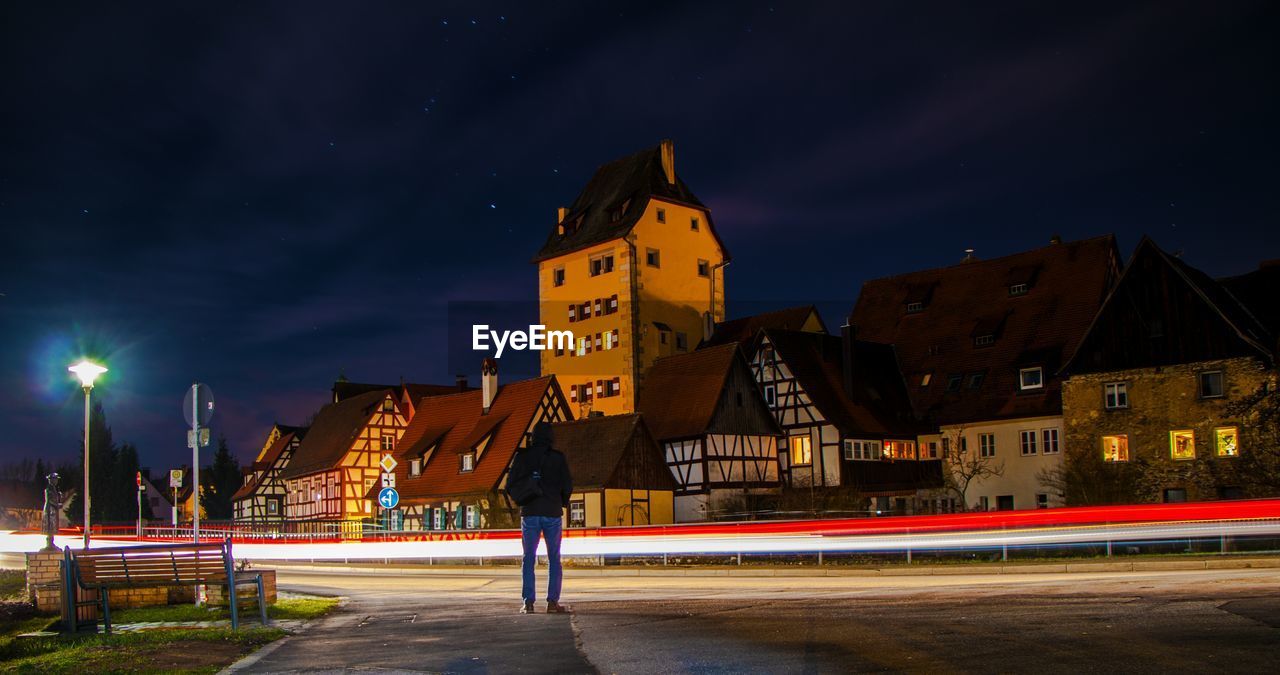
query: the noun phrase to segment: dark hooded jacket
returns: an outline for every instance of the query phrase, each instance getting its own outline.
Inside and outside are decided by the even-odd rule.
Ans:
[[[542,490],[542,496],[521,507],[521,516],[562,517],[564,508],[568,503],[573,489],[572,480],[566,459],[562,453],[553,447],[551,425],[540,422],[533,430],[531,442],[528,447],[518,452],[513,462],[509,480],[537,471],[540,475],[539,484]]]

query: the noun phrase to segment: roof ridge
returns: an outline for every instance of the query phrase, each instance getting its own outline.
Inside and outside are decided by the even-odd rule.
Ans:
[[[1112,241],[1116,238],[1114,234],[1105,234],[1082,239],[1048,244],[1038,247],[1015,252],[992,258],[973,259],[968,261],[962,261],[947,265],[916,270],[883,277],[872,278],[864,281],[864,286],[874,282],[887,281],[934,272],[939,272],[959,268],[972,269],[978,266],[993,265],[1004,262],[1011,258],[1027,255],[1048,249],[1063,248],[1095,243],[1102,241]]]

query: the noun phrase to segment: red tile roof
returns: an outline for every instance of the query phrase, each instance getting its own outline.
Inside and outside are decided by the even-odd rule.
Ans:
[[[403,500],[416,500],[483,493],[496,488],[539,409],[540,402],[549,389],[563,400],[552,375],[500,386],[487,415],[482,412],[482,391],[476,390],[431,398],[423,401],[398,444],[396,454],[399,463],[395,471],[398,490]],[[492,432],[492,439],[478,459],[473,471],[461,474],[459,455],[472,449]],[[436,449],[417,477],[409,477],[410,461],[430,449],[434,444]]]
[[[1118,254],[1114,237],[1109,235],[1080,241],[1061,243],[992,260],[977,260],[943,268],[916,272],[865,282],[850,319],[857,338],[894,345],[908,380],[908,388],[916,413],[936,423],[949,424],[987,420],[1061,414],[1060,380],[1054,374],[1073,353],[1117,276]],[[1019,392],[1019,367],[1043,366],[1044,388],[1033,392]],[[993,345],[974,346],[978,332],[994,335]],[[947,392],[949,377],[964,376],[959,392]],[[1009,285],[1029,282],[1029,292],[1010,296]],[[970,374],[985,373],[979,389],[969,389]],[[923,302],[923,311],[907,313],[907,302]],[[932,374],[929,385],[920,386],[923,375]]]
[[[333,468],[351,448],[354,441],[377,407],[388,394],[394,394],[392,390],[377,390],[367,392],[323,406],[316,415],[306,435],[302,440],[292,459],[282,473],[282,479],[296,478],[308,474]]]

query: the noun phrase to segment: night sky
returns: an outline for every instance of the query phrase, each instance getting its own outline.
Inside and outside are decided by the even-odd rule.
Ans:
[[[821,300],[834,327],[865,279],[956,262],[970,246],[985,258],[1043,245],[1056,232],[1070,239],[1115,232],[1126,255],[1144,233],[1214,275],[1243,273],[1280,254],[1277,218],[1280,22],[1274,3],[953,3],[577,3],[437,6],[434,2],[3,3],[0,26],[0,463],[22,457],[75,458],[81,431],[81,394],[64,369],[83,352],[102,358],[112,371],[95,391],[119,440],[137,443],[145,463],[160,469],[188,461],[180,402],[193,379],[209,383],[219,401],[214,423],[243,461],[251,460],[271,422],[299,423],[326,400],[332,380],[452,382],[441,324],[449,301],[534,300],[537,280],[530,258],[596,166],[671,137],[680,175],[709,207],[734,260],[727,270],[730,314]]]

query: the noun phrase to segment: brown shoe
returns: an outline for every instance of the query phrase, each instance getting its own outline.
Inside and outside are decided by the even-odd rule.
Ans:
[[[519,613],[524,614],[531,614],[535,613],[535,608],[533,602],[524,602],[522,605]]]
[[[557,602],[553,602],[549,601],[547,607],[547,613],[551,614],[560,613],[570,613],[570,608]]]

